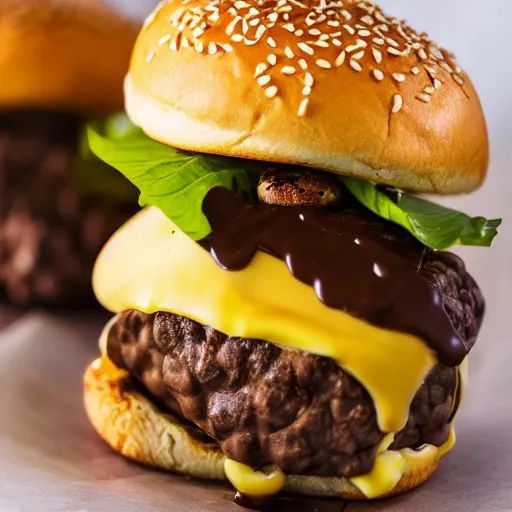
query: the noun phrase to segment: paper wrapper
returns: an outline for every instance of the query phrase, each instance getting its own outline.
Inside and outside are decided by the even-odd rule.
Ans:
[[[13,322],[13,314],[0,314],[0,325],[12,322],[0,334],[0,511],[5,512],[226,512],[242,510],[230,501],[233,494],[228,486],[197,481],[148,469],[125,460],[111,450],[96,434],[88,423],[82,404],[82,373],[87,364],[98,355],[97,338],[105,318],[67,319],[38,315],[26,316]],[[512,510],[512,374],[510,367],[512,344],[503,344],[499,351],[478,364],[466,392],[465,403],[457,421],[458,442],[455,448],[444,460],[436,475],[421,488],[402,497],[370,504],[328,501],[303,509],[317,512],[413,511],[436,511],[493,512]],[[280,510],[301,510],[283,501]]]

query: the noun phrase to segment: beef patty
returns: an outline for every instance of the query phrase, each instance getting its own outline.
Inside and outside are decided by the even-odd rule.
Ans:
[[[373,466],[377,446],[384,437],[377,424],[373,401],[360,383],[346,372],[332,359],[298,351],[286,350],[264,340],[234,338],[184,317],[164,312],[149,315],[136,311],[127,311],[120,314],[108,337],[108,354],[117,365],[130,371],[163,408],[195,424],[218,442],[225,456],[257,468],[273,463],[286,473],[350,477],[368,472]],[[449,421],[456,403],[456,370],[437,364],[424,382],[413,400],[407,425],[395,438],[392,448],[417,447],[425,443],[440,445],[447,438]],[[420,272],[437,287],[443,299],[446,311],[459,334],[471,348],[481,324],[484,307],[482,295],[460,259],[453,254],[428,252]]]
[[[99,198],[81,197],[73,185],[72,176],[75,166],[81,120],[73,115],[41,111],[13,111],[0,114],[0,291],[12,302],[19,305],[34,304],[69,306],[92,304],[94,300],[90,280],[93,264],[100,249],[114,231],[135,212],[134,206],[119,205]]]

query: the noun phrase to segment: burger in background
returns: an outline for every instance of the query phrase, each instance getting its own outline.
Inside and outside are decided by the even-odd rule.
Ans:
[[[116,315],[105,328],[100,344],[103,356],[88,367],[84,380],[86,410],[96,430],[117,451],[140,462],[202,478],[231,480],[243,502],[252,506],[281,491],[306,495],[374,499],[406,492],[427,480],[456,442],[453,421],[464,391],[467,358],[480,330],[485,310],[483,295],[460,258],[446,250],[457,244],[490,246],[501,221],[466,215],[417,197],[419,193],[451,194],[471,192],[483,183],[488,167],[488,138],[481,104],[470,80],[449,52],[370,2],[333,2],[192,0],[163,2],[147,21],[137,41],[125,85],[127,114],[134,125],[114,137],[92,125],[88,131],[92,150],[138,186],[141,204],[147,206],[113,236],[98,258],[92,282],[99,301]]]
[[[83,127],[91,117],[100,119],[123,108],[122,84],[136,35],[136,26],[101,1],[86,2],[58,0],[3,0],[0,4],[0,296],[16,305],[77,306],[92,304],[94,299],[90,282],[90,275],[95,257],[111,233],[136,211],[136,196],[130,183],[95,157],[89,150]],[[121,129],[113,121],[105,128],[111,132]]]

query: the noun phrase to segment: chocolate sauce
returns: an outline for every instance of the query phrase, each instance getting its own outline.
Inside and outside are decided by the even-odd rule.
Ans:
[[[411,334],[420,338],[436,353],[439,361],[448,366],[458,366],[467,354],[467,350],[455,331],[443,308],[442,300],[436,288],[418,272],[425,249],[419,242],[412,242],[404,232],[403,237],[389,236],[381,223],[373,226],[369,221],[362,222],[363,212],[346,209],[334,214],[319,208],[296,206],[252,205],[236,197],[234,193],[224,188],[215,188],[208,193],[203,204],[203,209],[212,227],[212,234],[202,242],[222,268],[228,270],[240,270],[248,265],[258,250],[263,250],[283,260],[294,277],[313,287],[319,299],[328,306],[345,311],[376,326]]]
[[[234,503],[242,507],[263,512],[342,512],[346,507],[346,502],[339,499],[334,500],[309,498],[300,499],[283,497],[272,497],[256,498],[237,492],[234,498]]]

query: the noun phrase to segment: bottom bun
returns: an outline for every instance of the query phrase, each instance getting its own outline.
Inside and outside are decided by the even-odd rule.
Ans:
[[[100,435],[114,450],[135,461],[162,469],[204,479],[226,480],[224,472],[224,456],[216,442],[205,442],[198,429],[184,425],[181,421],[172,415],[163,413],[147,398],[135,390],[128,372],[117,368],[105,355],[88,366],[84,376],[84,400],[86,411],[93,426]],[[284,489],[285,493],[322,497],[338,497],[348,499],[367,499],[347,478],[287,475]],[[437,450],[433,450],[431,457],[421,459],[419,463],[406,465],[403,476],[393,490],[382,497],[389,497],[403,493],[418,486],[430,478],[437,468],[440,457]]]

